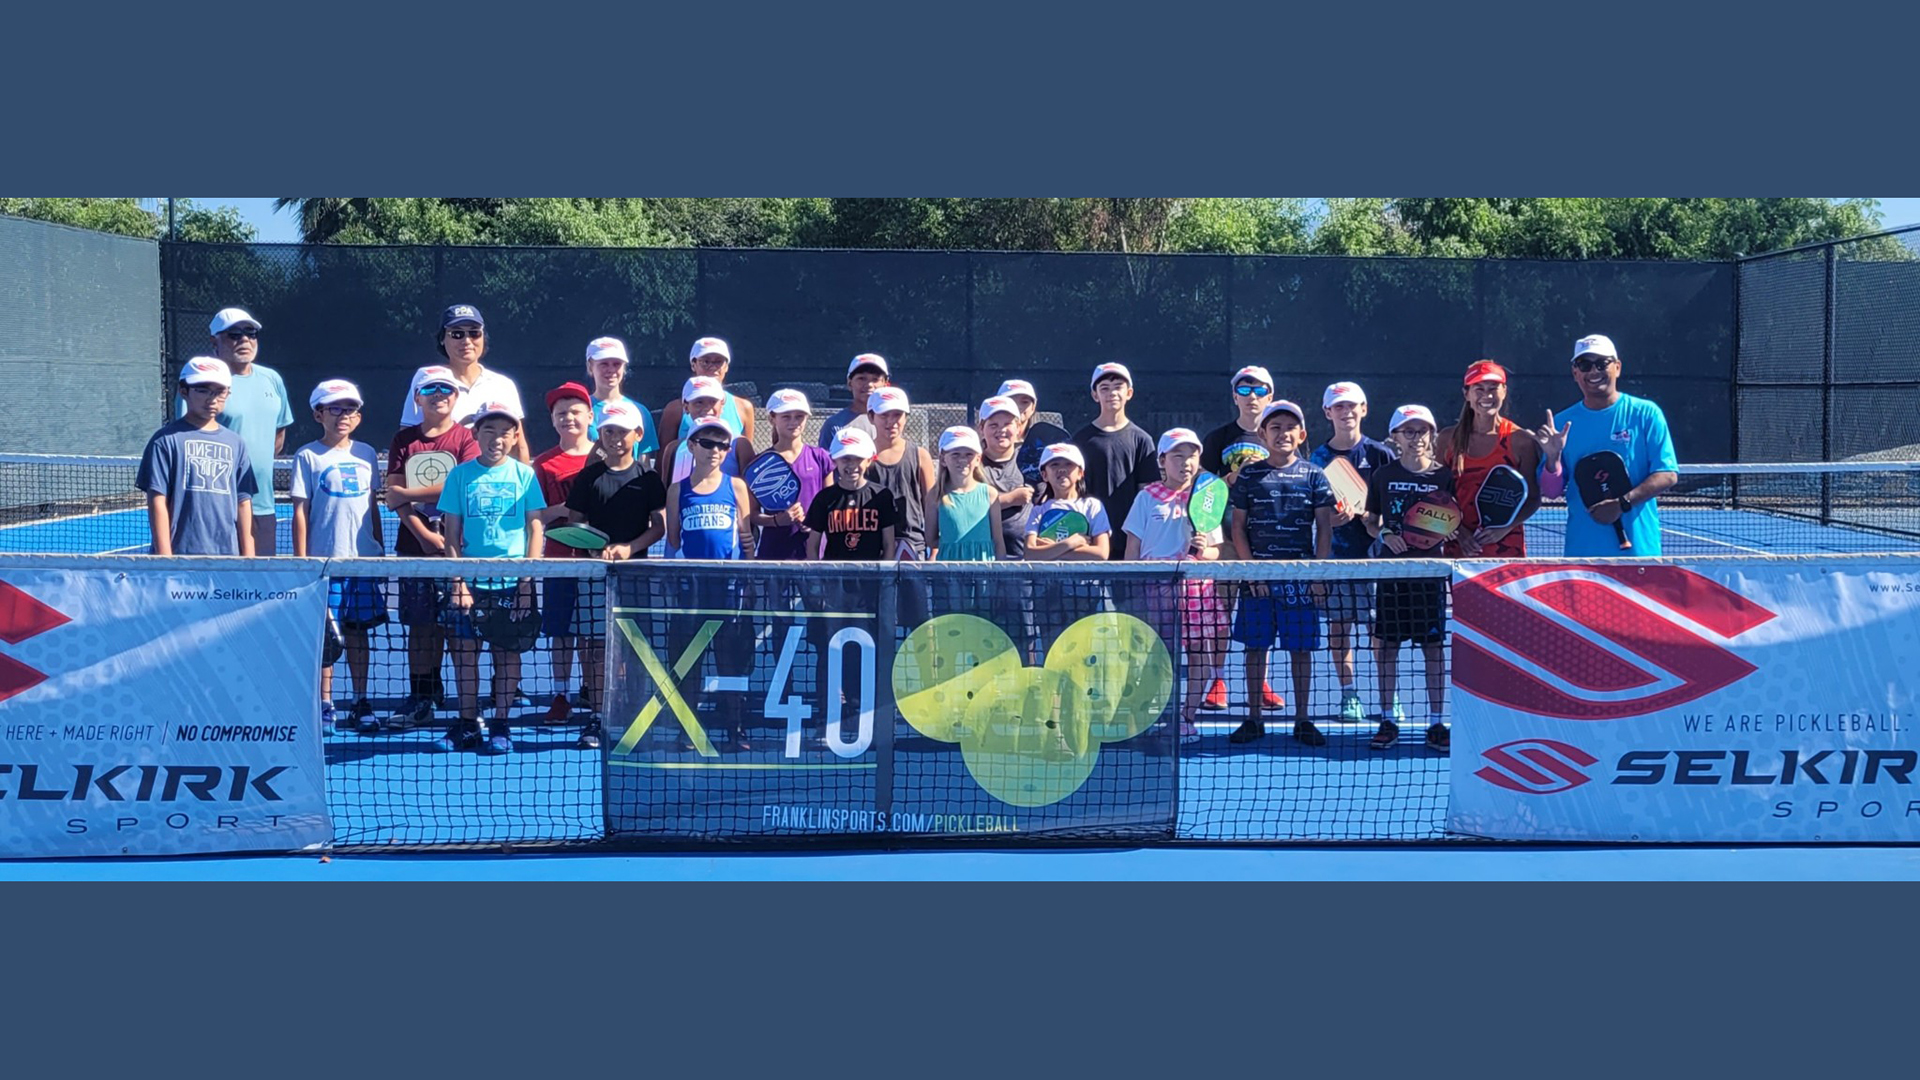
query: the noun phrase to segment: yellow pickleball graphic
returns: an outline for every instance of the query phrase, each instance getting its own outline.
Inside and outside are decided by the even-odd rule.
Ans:
[[[941,742],[958,742],[965,733],[974,699],[983,691],[1017,675],[1023,666],[1021,655],[1008,635],[993,623],[973,615],[956,613],[938,616],[913,629],[897,651],[892,676],[896,705],[903,718],[918,732]]]
[[[1045,660],[1045,669],[1060,673],[1072,682],[1087,711],[1094,736],[1103,742],[1119,742],[1144,732],[1161,715],[1171,698],[1173,683],[1171,655],[1157,633],[1143,621],[1126,614],[1106,612],[1076,620],[1051,646]]]
[[[1066,676],[1045,668],[1024,667],[974,698],[966,737],[960,740],[963,760],[972,778],[988,793],[1010,805],[1025,807],[1046,806],[1070,796],[1086,782],[1099,758],[1100,742],[1090,736],[1088,716],[1074,685]]]

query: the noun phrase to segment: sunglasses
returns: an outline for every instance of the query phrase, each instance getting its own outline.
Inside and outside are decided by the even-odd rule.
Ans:
[[[356,415],[361,411],[361,407],[357,405],[346,406],[342,405],[330,405],[322,408],[326,414],[336,417],[342,417]]]
[[[714,451],[723,451],[729,449],[729,444],[724,441],[700,438],[690,440],[692,444],[701,448]]]
[[[480,339],[483,335],[483,331],[479,329],[466,330],[454,329],[446,330],[446,336],[455,340],[468,339]]]
[[[1597,357],[1583,357],[1573,362],[1573,366],[1577,371],[1586,372],[1602,370],[1615,361],[1611,358]]]
[[[450,396],[456,392],[454,388],[443,385],[434,384],[417,388],[416,395],[427,397]]]
[[[222,333],[228,340],[236,342],[249,339],[257,339],[259,336],[259,330],[229,330]]]
[[[1241,384],[1234,387],[1234,393],[1242,397],[1267,396],[1272,392],[1270,387],[1256,384]]]

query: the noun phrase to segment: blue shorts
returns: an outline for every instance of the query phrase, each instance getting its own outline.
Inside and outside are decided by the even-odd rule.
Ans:
[[[388,621],[386,598],[380,582],[371,578],[334,578],[329,581],[328,606],[341,629],[366,629],[382,625]]]
[[[580,637],[597,638],[604,634],[605,625],[601,610],[604,604],[604,589],[601,582],[591,579],[561,578],[546,578],[541,585],[541,633],[550,637]]]
[[[1233,622],[1232,639],[1250,649],[1265,650],[1277,647],[1288,652],[1314,651],[1320,647],[1319,609],[1310,601],[1289,601],[1283,598],[1243,595],[1238,600]]]

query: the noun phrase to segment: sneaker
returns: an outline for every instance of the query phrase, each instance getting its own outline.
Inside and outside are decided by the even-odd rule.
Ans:
[[[603,733],[602,723],[596,714],[589,714],[590,718],[576,743],[576,748],[583,750],[597,750],[601,748],[601,737]]]
[[[1399,736],[1399,726],[1391,720],[1382,720],[1378,729],[1369,744],[1370,750],[1379,751],[1389,749],[1397,743]]]
[[[565,694],[556,694],[553,698],[548,709],[537,722],[548,724],[565,724],[572,716],[572,707]]]
[[[1366,718],[1365,705],[1360,695],[1352,689],[1345,689],[1342,694],[1340,709],[1341,718],[1348,722],[1363,722]]]
[[[1294,724],[1293,735],[1296,740],[1309,747],[1317,747],[1326,745],[1327,740],[1323,733],[1311,721],[1301,720]]]
[[[1391,714],[1390,718],[1396,723],[1404,723],[1406,719],[1406,714],[1401,704],[1400,700],[1396,694],[1393,699]]]
[[[1217,679],[1212,682],[1203,700],[1201,708],[1211,710],[1225,710],[1228,706],[1228,697],[1226,684],[1223,679]]]
[[[394,731],[406,730],[419,726],[430,726],[433,721],[433,704],[430,699],[414,695],[408,695],[382,723],[383,728]]]
[[[491,756],[507,755],[512,753],[514,749],[512,741],[508,734],[501,732],[490,736],[478,749],[481,753]]]
[[[362,733],[369,734],[376,733],[380,728],[380,723],[370,702],[364,697],[354,702],[349,713],[349,721]]]
[[[1435,722],[1427,728],[1425,745],[1430,749],[1446,752],[1450,751],[1450,731],[1444,724]]]
[[[1182,719],[1179,729],[1179,742],[1183,745],[1189,745],[1199,742],[1201,736],[1196,726],[1190,721]]]
[[[320,716],[322,731],[330,731],[337,734],[347,733],[353,730],[353,726],[343,713],[338,712],[332,702],[324,702],[321,707]]]
[[[1229,742],[1236,744],[1242,744],[1252,742],[1264,737],[1265,733],[1264,723],[1256,720],[1247,720],[1229,736]]]
[[[438,750],[445,753],[454,753],[474,748],[481,741],[478,721],[457,721],[448,727],[444,735],[434,743]]]
[[[1262,695],[1263,708],[1270,710],[1281,710],[1285,708],[1285,699],[1274,691],[1270,684],[1263,682]]]

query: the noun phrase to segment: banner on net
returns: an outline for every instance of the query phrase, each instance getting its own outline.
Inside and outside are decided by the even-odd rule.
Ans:
[[[1920,669],[1920,558],[1864,555],[1837,559],[1712,559],[1639,565],[1462,562],[1453,581],[1455,720],[1449,831],[1503,839],[1702,842],[1913,841],[1920,837],[1920,719],[1914,715]]]
[[[327,588],[317,569],[193,569],[128,561],[107,569],[0,568],[0,856],[154,855],[301,849],[330,839],[318,712],[318,675]]]

